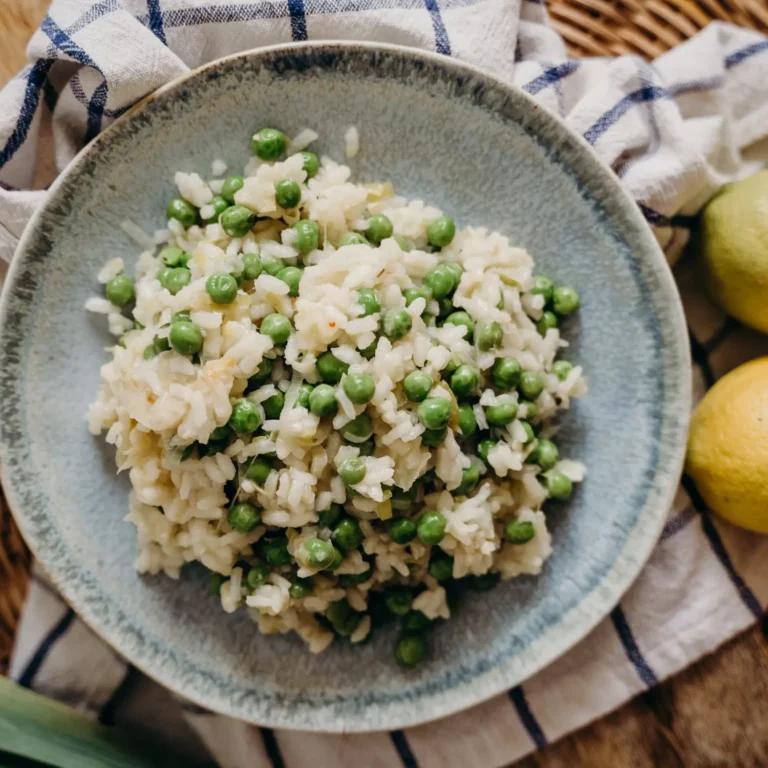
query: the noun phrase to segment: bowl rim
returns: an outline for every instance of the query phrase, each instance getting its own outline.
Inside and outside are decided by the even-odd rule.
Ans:
[[[79,151],[54,180],[43,203],[33,213],[20,238],[0,296],[0,345],[4,340],[4,329],[11,302],[12,287],[22,269],[23,256],[34,236],[35,231],[69,177],[77,173],[88,158],[110,140],[113,133],[138,114],[154,100],[223,65],[262,57],[335,51],[343,55],[359,52],[389,54],[423,61],[453,75],[472,75],[521,102],[555,127],[612,190],[621,213],[645,242],[645,248],[637,260],[648,260],[659,283],[655,291],[671,298],[668,321],[678,344],[677,366],[680,374],[677,390],[680,417],[672,423],[671,460],[665,467],[665,482],[655,488],[657,508],[643,513],[656,515],[651,522],[639,517],[623,547],[598,586],[570,610],[583,613],[580,622],[567,622],[568,613],[562,618],[555,637],[550,630],[534,642],[548,641],[534,663],[528,665],[522,674],[503,665],[495,669],[492,685],[477,686],[477,678],[461,684],[450,693],[463,693],[447,703],[443,694],[439,707],[432,696],[428,714],[423,704],[411,704],[377,722],[350,721],[334,722],[332,707],[323,706],[323,716],[310,722],[295,719],[285,706],[265,717],[257,717],[222,694],[214,701],[173,678],[146,648],[126,650],[118,626],[101,626],[103,621],[53,563],[51,568],[40,555],[46,545],[39,546],[32,525],[27,525],[23,512],[22,490],[14,486],[7,462],[14,449],[0,434],[0,480],[12,513],[28,547],[43,567],[64,600],[99,637],[150,678],[188,700],[220,714],[235,717],[260,726],[322,733],[369,732],[406,728],[438,720],[477,705],[530,679],[586,637],[615,607],[638,576],[655,548],[677,489],[682,472],[691,401],[690,352],[683,308],[672,272],[656,240],[633,198],[584,138],[572,130],[557,114],[543,108],[530,94],[485,69],[460,60],[410,46],[366,41],[327,40],[283,43],[255,48],[221,57],[178,76],[141,99]],[[631,560],[626,554],[633,544]]]

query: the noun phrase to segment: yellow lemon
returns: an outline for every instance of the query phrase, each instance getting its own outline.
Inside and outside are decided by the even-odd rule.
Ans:
[[[762,533],[768,533],[768,357],[763,357],[738,367],[717,382],[707,393],[696,409],[691,422],[686,463],[686,469],[709,508],[738,526]]]
[[[764,332],[768,332],[768,171],[763,171],[741,181],[727,185],[710,201],[702,213],[701,250],[707,291],[715,302],[726,312],[744,323]]]

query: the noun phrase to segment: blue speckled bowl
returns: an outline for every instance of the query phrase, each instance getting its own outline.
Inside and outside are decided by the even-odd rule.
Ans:
[[[528,97],[484,73],[448,59],[401,48],[350,44],[314,44],[265,49],[217,62],[165,87],[95,140],[63,173],[24,235],[3,296],[0,359],[0,451],[5,489],[25,538],[66,597],[90,625],[128,659],[162,683],[206,707],[273,727],[336,731],[362,731],[408,726],[466,708],[524,680],[580,640],[615,604],[639,572],[657,539],[680,472],[689,403],[689,363],[682,311],[670,272],[649,230],[632,201],[584,143]],[[266,124],[280,126],[290,135],[307,126],[320,132],[320,150],[343,161],[343,132],[352,123],[359,127],[363,152],[352,164],[358,178],[393,181],[399,193],[432,201],[458,220],[500,230],[531,251],[541,270],[577,287],[584,301],[577,320],[568,322],[569,357],[585,365],[591,392],[564,418],[564,453],[587,462],[590,475],[569,504],[551,509],[555,551],[539,578],[521,578],[466,601],[457,617],[434,632],[429,661],[416,671],[401,671],[392,660],[393,635],[383,632],[362,649],[338,642],[322,658],[310,655],[295,637],[262,637],[243,612],[227,616],[208,595],[203,569],[188,568],[179,582],[134,573],[135,530],[121,520],[127,510],[128,480],[115,478],[112,451],[86,431],[85,413],[98,388],[107,337],[103,319],[84,312],[84,300],[100,290],[94,276],[108,255],[135,261],[137,249],[119,227],[128,218],[150,232],[161,225],[175,169],[208,172],[214,157],[242,166],[253,130]]]

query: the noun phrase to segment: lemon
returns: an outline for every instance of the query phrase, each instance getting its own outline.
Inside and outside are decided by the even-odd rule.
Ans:
[[[704,272],[707,290],[713,300],[728,314],[748,325],[764,332],[768,332],[768,171],[763,171],[746,179],[723,187],[704,209],[702,216],[701,241]]]
[[[740,366],[718,381],[707,393],[696,409],[691,421],[686,462],[686,469],[709,508],[737,526],[768,534],[768,357],[763,357]]]

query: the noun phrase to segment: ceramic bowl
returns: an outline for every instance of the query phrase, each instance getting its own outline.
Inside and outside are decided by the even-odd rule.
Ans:
[[[679,478],[689,401],[689,362],[682,310],[669,269],[638,209],[585,143],[525,94],[480,71],[446,58],[397,47],[327,43],[283,46],[246,53],[215,62],[164,87],[92,142],[58,179],[22,238],[2,300],[0,360],[0,454],[4,487],[26,540],[67,599],[90,625],[130,661],[162,683],[205,707],[272,727],[333,731],[361,731],[403,727],[464,709],[521,682],[579,641],[609,612],[639,572],[657,539]],[[321,134],[316,150],[344,162],[343,136],[348,125],[358,126],[362,150],[351,166],[362,180],[392,180],[399,194],[434,202],[458,221],[499,230],[530,251],[540,270],[576,287],[583,298],[578,318],[568,322],[569,358],[584,365],[591,391],[565,415],[560,439],[566,455],[586,461],[589,476],[570,502],[550,510],[554,552],[539,577],[523,577],[466,600],[456,617],[433,632],[429,660],[419,669],[404,671],[393,663],[394,631],[382,631],[364,648],[338,641],[321,658],[311,655],[296,636],[262,636],[243,611],[228,616],[208,594],[205,569],[189,566],[180,580],[136,575],[134,527],[121,521],[127,512],[128,478],[115,476],[113,451],[86,431],[85,410],[96,394],[108,339],[103,318],[84,312],[84,301],[101,290],[94,276],[107,257],[122,256],[131,268],[139,250],[120,227],[127,218],[149,232],[164,225],[164,204],[174,194],[173,175],[178,168],[210,175],[211,160],[222,157],[233,169],[246,163],[252,132],[265,125],[278,126],[291,135],[308,126]]]

